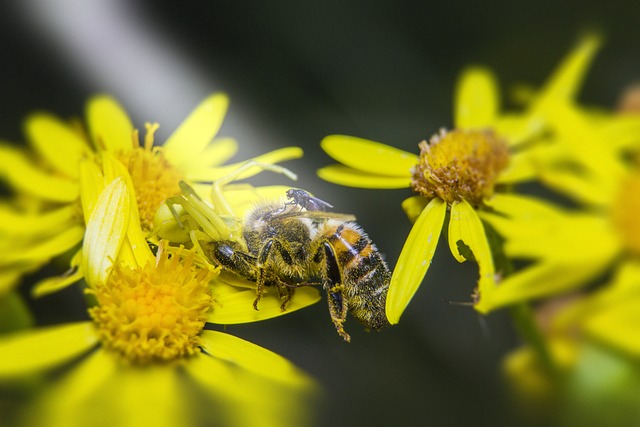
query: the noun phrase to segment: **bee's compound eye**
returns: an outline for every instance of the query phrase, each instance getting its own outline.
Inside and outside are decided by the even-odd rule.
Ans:
[[[218,244],[213,247],[212,256],[219,262],[223,264],[232,261],[235,255],[235,251],[234,248],[227,244],[221,243],[223,244]]]

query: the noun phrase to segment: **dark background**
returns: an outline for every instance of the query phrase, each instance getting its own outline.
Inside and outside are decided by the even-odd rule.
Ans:
[[[343,188],[320,181],[313,171],[332,162],[317,145],[324,136],[335,133],[357,135],[417,153],[417,143],[451,123],[453,86],[461,69],[471,63],[492,67],[505,89],[522,82],[539,85],[585,31],[597,29],[607,38],[586,83],[580,100],[612,107],[625,86],[640,79],[640,1],[493,1],[411,2],[389,1],[186,1],[27,1],[1,2],[0,139],[23,143],[21,124],[26,113],[43,108],[65,117],[82,116],[86,98],[98,92],[110,92],[122,102],[139,128],[146,120],[161,122],[156,141],[163,141],[201,99],[213,91],[227,91],[232,103],[221,134],[236,137],[241,145],[236,161],[282,146],[296,145],[305,148],[305,158],[286,164],[301,176],[297,185],[334,204],[337,210],[354,214],[393,267],[410,227],[399,206],[409,190],[377,191]],[[353,343],[342,343],[329,320],[325,300],[311,308],[267,322],[227,327],[228,331],[284,355],[320,381],[325,391],[318,411],[318,426],[389,425],[515,425],[528,415],[517,414],[507,397],[500,374],[502,356],[519,344],[506,313],[499,313],[481,319],[471,308],[444,301],[468,302],[477,274],[474,266],[455,263],[442,239],[427,278],[398,325],[379,334],[365,332],[353,319],[346,324]],[[74,319],[74,290],[33,303],[40,324]]]

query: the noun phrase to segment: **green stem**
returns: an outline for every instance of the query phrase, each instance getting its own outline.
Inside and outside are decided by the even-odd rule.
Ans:
[[[533,311],[528,303],[524,302],[511,306],[510,313],[517,331],[521,337],[534,351],[542,367],[552,378],[556,378],[559,372],[550,351],[544,336],[538,326]],[[491,227],[487,224],[483,223],[494,261],[494,265],[497,271],[504,277],[511,275],[514,271],[513,264],[503,250],[504,244],[504,239]]]
[[[558,369],[547,345],[547,343],[537,324],[531,308],[528,303],[520,303],[510,307],[510,313],[516,328],[519,334],[523,339],[534,351],[542,367],[552,378],[556,378],[558,374]]]

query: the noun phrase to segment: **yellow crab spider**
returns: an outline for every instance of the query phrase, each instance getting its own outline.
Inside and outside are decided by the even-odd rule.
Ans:
[[[237,217],[233,211],[224,194],[224,190],[233,182],[256,174],[256,168],[262,171],[269,171],[283,174],[294,181],[298,177],[289,170],[281,166],[253,161],[248,161],[229,174],[217,180],[212,184],[211,195],[212,206],[208,205],[198,196],[193,188],[183,181],[178,184],[183,194],[166,199],[166,204],[181,229],[189,231],[189,238],[196,249],[200,254],[204,253],[198,241],[217,240],[233,240],[245,248],[246,244],[242,238],[241,223],[242,219]],[[186,215],[180,213],[176,210],[175,206],[181,206]],[[163,237],[162,225],[157,231],[158,236]],[[252,188],[251,186],[239,184],[239,188]],[[188,226],[185,222],[189,222]]]

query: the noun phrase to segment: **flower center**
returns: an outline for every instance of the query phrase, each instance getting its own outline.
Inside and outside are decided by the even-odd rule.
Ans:
[[[640,218],[637,213],[640,212],[640,172],[635,172],[626,178],[621,184],[619,194],[617,198],[612,205],[611,213],[613,222],[617,228],[624,245],[628,250],[637,255],[640,255]]]
[[[146,364],[152,362],[165,362],[192,355],[197,352],[200,342],[199,334],[204,326],[212,301],[209,284],[214,272],[196,267],[193,262],[195,253],[179,248],[170,256],[161,243],[155,262],[133,269],[116,264],[106,284],[87,290],[87,292],[95,295],[98,305],[90,309],[89,313],[95,322],[103,345],[121,355],[123,359],[133,364]]]
[[[412,181],[412,189],[429,199],[438,197],[450,204],[465,199],[475,207],[481,206],[484,199],[488,198],[492,195],[495,183],[500,173],[508,165],[509,155],[507,144],[490,130],[455,130],[449,131],[441,130],[439,134],[434,135],[427,144],[426,140],[419,144],[420,150],[419,163],[414,167]]]
[[[180,193],[178,182],[183,179],[182,174],[171,165],[165,157],[161,147],[153,147],[154,139],[154,134],[160,125],[147,123],[144,147],[140,146],[137,129],[133,134],[134,149],[119,153],[118,158],[127,168],[131,176],[135,190],[143,230],[148,231],[153,230],[153,218],[157,210],[166,199]]]

